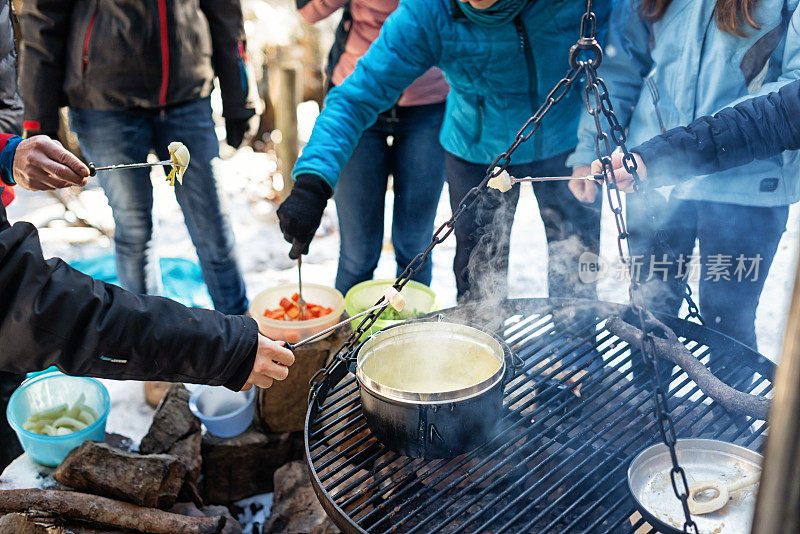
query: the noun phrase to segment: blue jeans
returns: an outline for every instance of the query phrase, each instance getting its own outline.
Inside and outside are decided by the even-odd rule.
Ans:
[[[243,279],[234,256],[234,237],[228,220],[221,207],[211,161],[218,156],[218,142],[214,130],[209,99],[205,98],[169,108],[163,111],[138,111],[71,109],[70,120],[85,156],[97,165],[144,162],[152,149],[161,160],[169,159],[167,145],[174,140],[186,144],[191,156],[191,162],[185,173],[183,185],[175,184],[175,193],[198,256],[204,279],[216,309],[226,314],[243,314],[248,306]],[[122,287],[137,293],[160,294],[161,278],[158,263],[151,248],[153,195],[149,168],[99,172],[98,177],[112,208],[115,225],[114,239],[118,274]]]
[[[454,227],[457,241],[454,267],[459,301],[507,297],[507,278],[511,229],[520,193],[520,185],[516,183],[511,190],[505,193],[489,189],[482,191],[479,200],[461,216]],[[548,287],[550,297],[596,299],[596,284],[581,282],[578,273],[580,256],[586,251],[599,255],[601,194],[594,203],[580,203],[569,190],[567,181],[532,183],[545,230],[548,249]],[[468,191],[481,183],[485,176],[488,164],[473,164],[447,152],[446,165],[451,207],[454,212]],[[545,160],[513,165],[507,168],[513,177],[571,175],[571,170],[565,167],[566,153]],[[529,251],[534,255],[543,251]]]
[[[334,195],[339,221],[341,240],[336,288],[343,293],[358,283],[371,279],[379,260],[383,244],[385,198],[389,175],[393,175],[394,195],[392,238],[398,274],[430,243],[436,210],[444,183],[444,152],[437,140],[444,110],[444,103],[405,107],[396,106],[381,115],[373,126],[365,131],[339,178]],[[429,286],[432,276],[432,265],[430,261],[412,278]],[[389,145],[388,136],[394,140]]]
[[[649,198],[671,249],[678,260],[676,264],[663,257],[666,253],[653,237],[651,220],[638,194],[627,195],[627,219],[631,240],[632,254],[642,263],[636,269],[645,290],[647,303],[653,310],[677,316],[681,306],[683,295],[683,279],[687,277],[699,280],[699,294],[695,298],[706,325],[723,333],[756,350],[755,315],[762,290],[788,218],[788,206],[765,208],[714,202],[684,200],[672,197],[667,201],[658,193],[649,193]],[[691,257],[696,240],[699,244],[700,272],[694,272],[685,265]]]

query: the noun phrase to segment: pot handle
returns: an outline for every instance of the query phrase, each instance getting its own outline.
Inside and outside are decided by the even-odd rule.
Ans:
[[[524,360],[518,356],[515,352],[510,352],[510,365],[507,366],[505,374],[503,380],[504,385],[508,383],[516,377],[518,372],[524,365]]]
[[[356,373],[356,369],[358,356],[363,346],[369,339],[369,337],[359,343],[352,349],[347,354],[343,359],[346,366],[349,372],[355,375]]]

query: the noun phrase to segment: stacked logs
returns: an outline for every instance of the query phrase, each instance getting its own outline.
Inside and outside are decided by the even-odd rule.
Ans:
[[[196,488],[201,468],[201,428],[199,422],[188,409],[189,392],[180,384],[171,387],[155,414],[152,425],[141,443],[138,453],[104,443],[86,442],[71,452],[53,473],[55,481],[76,491],[29,489],[0,491],[0,514],[9,514],[1,519],[11,525],[21,525],[22,520],[31,523],[30,532],[37,532],[36,525],[46,528],[43,532],[71,532],[63,526],[75,524],[101,527],[103,532],[122,530],[159,534],[241,532],[238,524],[216,507],[205,517],[203,503]],[[192,500],[199,517],[167,511],[179,501]],[[13,531],[25,531],[22,527],[14,526]]]

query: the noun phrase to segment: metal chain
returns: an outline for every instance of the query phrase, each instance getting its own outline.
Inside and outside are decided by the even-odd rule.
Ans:
[[[610,127],[611,139],[615,145],[623,148],[623,165],[626,171],[634,177],[634,190],[640,195],[649,218],[658,245],[670,262],[677,265],[677,257],[668,242],[665,232],[658,222],[655,210],[649,199],[647,188],[642,188],[637,171],[637,164],[634,157],[625,147],[626,137],[625,131],[614,114],[607,88],[603,80],[596,75],[596,69],[589,66],[593,70],[594,78],[594,83],[585,87],[585,102],[591,114],[595,108],[591,108],[587,91],[591,89],[595,97],[599,110],[608,122]],[[700,324],[704,324],[698,308],[693,298],[693,292],[687,280],[683,280],[683,298],[686,302],[688,310],[687,317],[696,319]],[[599,115],[594,112],[595,124],[599,129]],[[606,140],[608,136],[600,130]]]
[[[490,179],[500,174],[509,167],[512,154],[537,131],[543,118],[553,106],[562,100],[580,74],[585,76],[584,98],[587,110],[594,119],[596,129],[595,148],[606,178],[608,201],[614,216],[618,232],[617,244],[621,261],[629,267],[631,274],[629,294],[632,309],[636,312],[642,329],[641,350],[644,364],[653,386],[653,403],[661,440],[668,447],[672,464],[670,478],[674,493],[681,502],[685,517],[683,531],[698,534],[698,527],[692,519],[688,506],[689,490],[685,472],[679,464],[676,452],[677,437],[658,369],[653,331],[647,320],[646,304],[640,283],[635,276],[628,233],[623,214],[621,196],[611,164],[612,141],[623,151],[623,166],[633,177],[635,190],[647,198],[637,171],[637,163],[626,147],[626,133],[615,116],[606,85],[598,76],[596,70],[602,60],[602,50],[596,39],[596,19],[592,9],[592,0],[587,0],[587,11],[582,15],[579,41],[569,50],[570,70],[549,93],[541,106],[517,133],[512,144],[489,165],[483,181],[466,194],[451,217],[435,231],[429,244],[424,251],[417,255],[396,280],[392,287],[400,291],[429,260],[433,249],[451,235],[460,216],[474,204]],[[310,399],[337,362],[343,361],[389,305],[382,297],[375,305],[384,302],[384,306],[366,316],[335,355],[330,364],[316,373],[311,379]],[[645,208],[650,213],[659,245],[674,259],[672,252],[649,204],[645,200]],[[689,316],[701,321],[697,307],[693,302],[691,288],[686,283],[684,297],[689,307]],[[611,138],[604,132],[600,119],[601,113],[611,126]],[[593,59],[581,60],[578,55],[587,51],[593,53]],[[595,106],[591,105],[590,96],[594,96]]]
[[[605,83],[597,75],[596,66],[593,62],[577,61],[585,77],[584,98],[587,110],[594,120],[596,131],[594,142],[597,156],[602,165],[602,173],[606,178],[607,197],[618,230],[617,247],[621,261],[628,266],[631,278],[629,290],[630,305],[638,317],[642,332],[640,347],[644,364],[652,384],[653,408],[662,441],[668,448],[672,465],[670,479],[675,496],[680,500],[684,515],[683,531],[698,534],[698,528],[691,516],[688,503],[690,493],[685,471],[679,464],[676,451],[677,438],[661,376],[658,370],[653,329],[647,319],[647,309],[642,287],[635,272],[628,231],[623,213],[621,196],[611,164],[612,143],[621,148],[623,155],[622,163],[625,169],[633,178],[635,191],[646,197],[646,190],[642,186],[634,156],[627,149],[625,132],[615,115]],[[654,214],[645,199],[645,206],[650,214],[657,233],[664,242],[665,250],[670,253],[663,230],[659,228]],[[603,129],[600,118],[601,113],[610,125],[611,139]],[[691,300],[691,289],[684,296],[689,304],[690,313],[697,308]]]
[[[512,155],[520,145],[529,140],[538,129],[545,115],[565,97],[580,73],[577,64],[558,82],[548,94],[543,103],[518,131],[512,144],[487,167],[485,177],[479,185],[471,189],[461,200],[458,208],[449,219],[435,231],[429,244],[424,251],[418,254],[398,277],[392,286],[400,292],[412,278],[417,273],[427,264],[434,248],[446,240],[453,232],[457,221],[478,199],[482,191],[488,189],[487,185],[489,180],[505,171],[510,164]],[[329,365],[319,370],[310,380],[311,388],[309,399],[313,396],[316,390],[332,369],[335,363],[344,360],[347,354],[352,352],[362,337],[372,326],[388,306],[388,302],[382,297],[375,306],[384,303],[383,307],[365,316],[343,345],[335,354]]]

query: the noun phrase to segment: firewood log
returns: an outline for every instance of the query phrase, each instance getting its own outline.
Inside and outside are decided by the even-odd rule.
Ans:
[[[707,369],[680,341],[673,331],[653,316],[649,314],[648,321],[662,331],[665,337],[661,337],[654,334],[656,356],[663,358],[681,367],[686,373],[697,385],[701,391],[730,412],[755,418],[761,420],[766,420],[771,402],[768,398],[739,391],[729,386],[723,382]],[[607,320],[606,325],[607,330],[635,348],[639,348],[642,335],[642,330],[627,323],[618,316],[614,316]]]
[[[199,518],[179,515],[152,508],[147,508],[116,500],[78,492],[55,490],[26,489],[0,491],[0,513],[22,513],[41,512],[67,519],[84,521],[105,526],[131,530],[151,534],[219,534],[226,522],[225,517]]]
[[[176,501],[186,475],[186,467],[178,457],[167,454],[155,454],[145,455],[123,451],[103,443],[91,442],[84,442],[81,446],[71,451],[54,472],[52,477],[60,483],[80,491],[122,499],[141,506],[165,508],[171,507]]]

